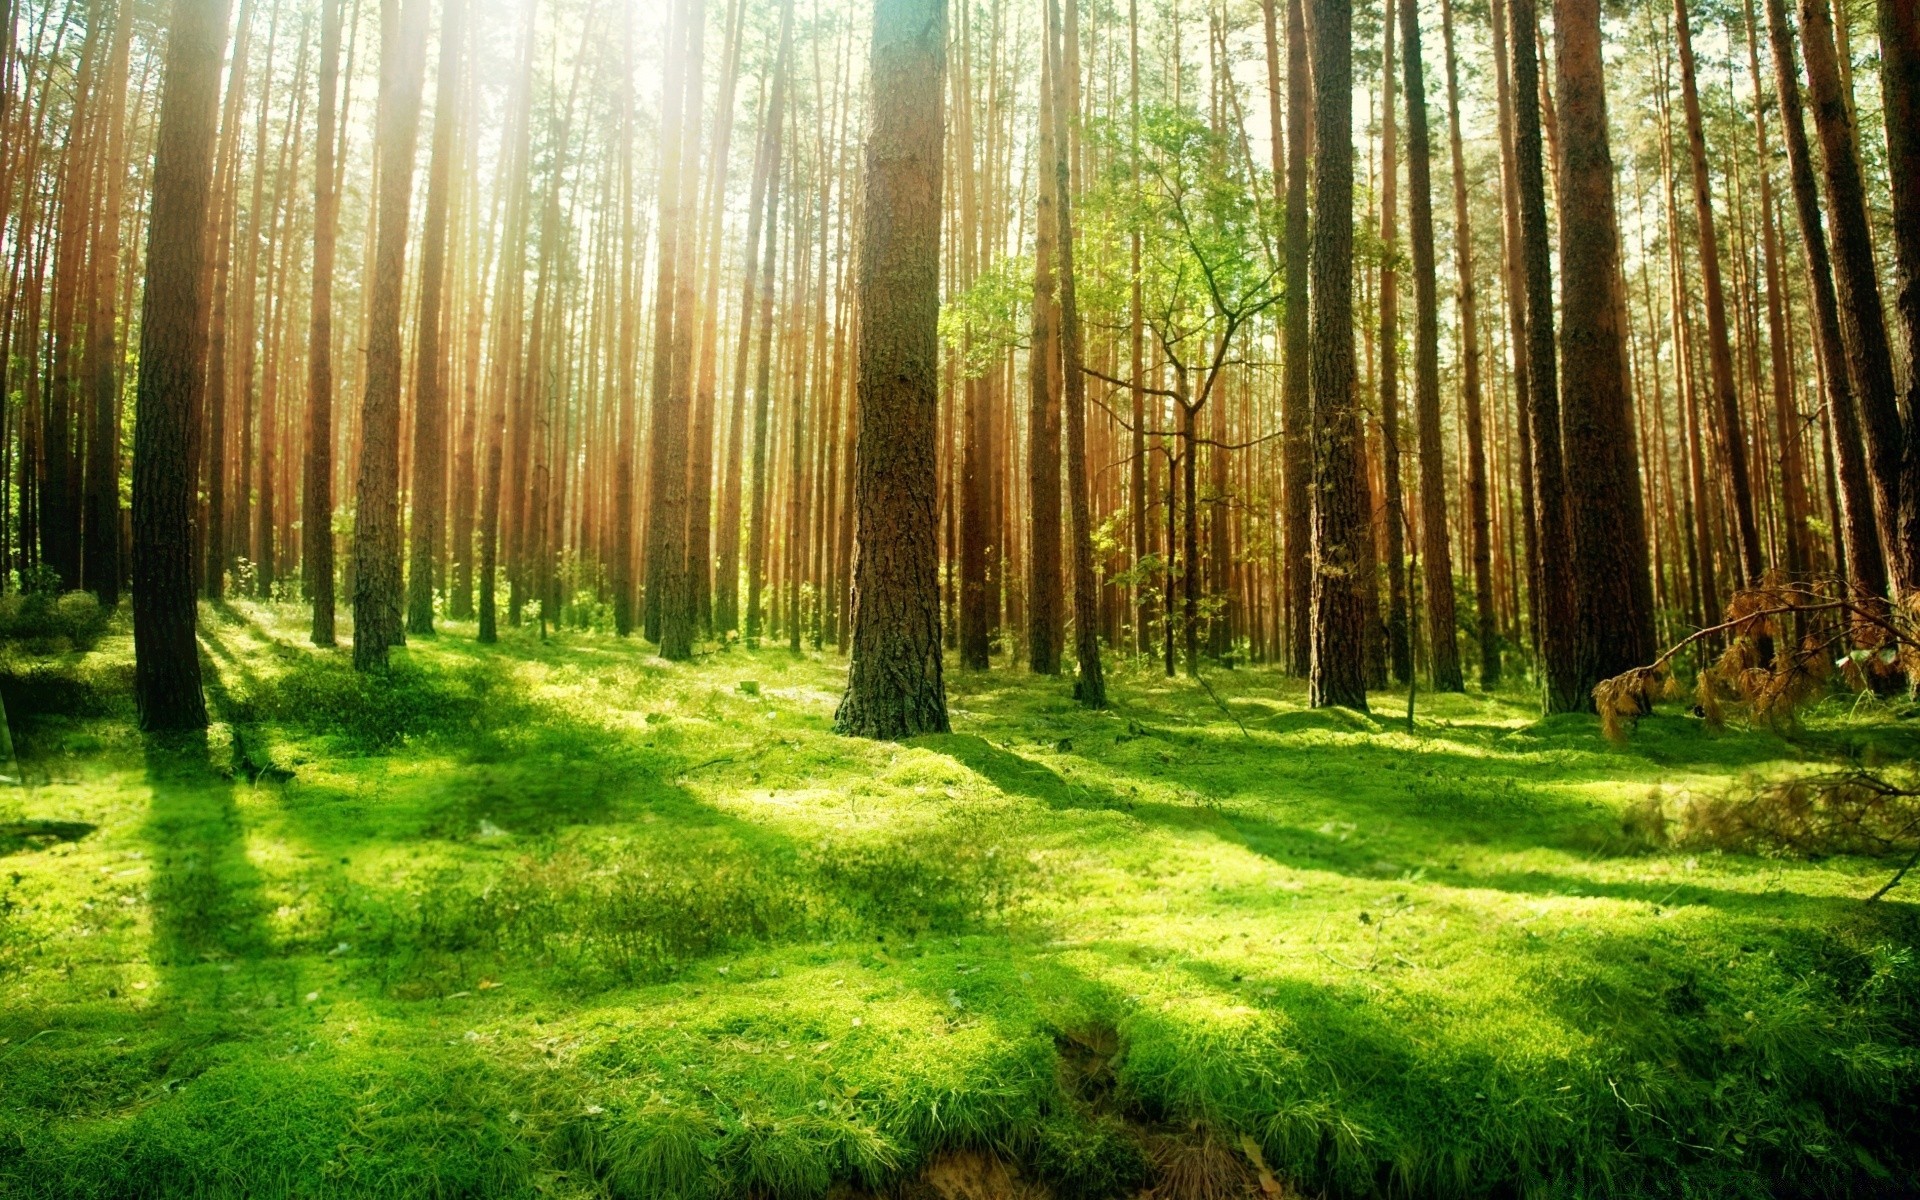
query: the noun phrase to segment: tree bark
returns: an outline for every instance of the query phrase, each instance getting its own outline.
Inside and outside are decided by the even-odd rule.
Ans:
[[[1920,544],[1920,8],[1909,0],[1879,0],[1878,12],[1881,53],[1881,80],[1888,151],[1888,170],[1896,276],[1894,293],[1897,333],[1908,373],[1903,404],[1904,436],[1899,537],[1912,554]]]
[[[1382,37],[1383,45],[1381,167],[1379,188],[1381,259],[1378,303],[1380,352],[1378,382],[1379,390],[1385,547],[1388,587],[1388,608],[1385,626],[1388,656],[1395,682],[1403,684],[1412,678],[1413,666],[1409,632],[1405,535],[1405,514],[1400,447],[1399,352],[1398,134],[1395,67],[1399,31],[1395,26],[1395,0],[1386,0]],[[1402,7],[1410,6],[1414,0],[1401,0]]]
[[[936,473],[938,316],[946,15],[945,0],[876,0],[870,70],[871,88],[859,265],[858,424],[854,495],[856,525],[852,596],[852,647],[847,690],[836,714],[836,728],[847,735],[892,739],[948,730],[941,660]]]
[[[400,325],[404,288],[409,211],[423,77],[427,0],[381,0],[381,83],[376,112],[376,150],[379,160],[379,201],[375,234],[374,276],[370,283],[366,389],[360,418],[360,466],[356,490],[354,557],[354,667],[361,672],[385,667],[390,646],[404,644],[398,488],[402,353]]]
[[[1314,482],[1313,630],[1309,696],[1313,707],[1337,705],[1366,710],[1365,676],[1367,597],[1372,588],[1369,520],[1366,511],[1361,418],[1355,395],[1352,307],[1353,226],[1352,65],[1351,6],[1344,0],[1314,0],[1313,147],[1317,167],[1310,264],[1312,294],[1310,359]]]
[[[1579,707],[1586,707],[1593,684],[1650,661],[1655,654],[1652,581],[1619,292],[1618,238],[1602,56],[1599,0],[1558,0],[1555,17],[1561,159],[1558,183],[1561,276],[1562,426],[1578,625]],[[1737,399],[1729,389],[1722,401],[1733,403],[1727,437],[1736,495],[1745,485],[1744,437],[1739,433]],[[1749,495],[1747,527],[1758,555]]]
[[[1408,175],[1410,232],[1415,280],[1416,330],[1415,365],[1415,398],[1421,490],[1421,536],[1430,658],[1434,688],[1448,693],[1465,690],[1458,650],[1452,563],[1445,490],[1445,467],[1440,418],[1437,292],[1430,172],[1431,150],[1417,0],[1402,0],[1401,25],[1408,126]]]
[[[1501,674],[1501,650],[1493,592],[1492,545],[1480,364],[1481,360],[1467,180],[1460,115],[1458,76],[1451,0],[1442,0],[1442,29],[1445,48],[1458,281],[1457,306],[1460,329],[1460,361],[1462,414],[1466,435],[1470,547],[1475,597],[1475,628],[1480,657],[1479,681],[1483,690],[1497,687]]]
[[[445,318],[443,299],[447,273],[446,256],[455,138],[460,125],[459,88],[465,18],[465,0],[445,0],[442,10],[433,131],[423,232],[411,469],[407,633],[429,635],[434,632],[434,576],[441,552],[445,515],[446,371],[442,347]]]
[[[1799,0],[1800,42],[1805,51],[1809,98],[1821,147],[1829,215],[1832,221],[1831,245],[1841,328],[1847,351],[1846,360],[1865,437],[1879,530],[1892,581],[1901,594],[1920,585],[1920,545],[1906,541],[1900,520],[1902,453],[1902,433],[1882,299],[1879,290],[1855,129],[1834,48],[1833,28],[1826,0]]]
[[[225,0],[173,0],[155,153],[142,317],[134,456],[132,565],[136,704],[144,730],[195,729],[208,723],[199,667],[191,551],[192,492],[196,469],[189,449],[204,378],[202,367],[207,323],[206,234],[219,75],[230,9]]]
[[[1587,706],[1586,690],[1581,686],[1566,479],[1563,469],[1549,236],[1546,215],[1535,3],[1531,0],[1508,0],[1509,38],[1512,54],[1513,116],[1527,320],[1529,391],[1539,568],[1534,584],[1537,594],[1537,636],[1544,664],[1543,708],[1548,713],[1575,711]]]

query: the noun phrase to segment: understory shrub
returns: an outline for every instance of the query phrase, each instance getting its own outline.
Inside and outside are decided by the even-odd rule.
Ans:
[[[91,649],[105,632],[110,615],[91,593],[77,591],[60,594],[55,590],[36,589],[30,591],[0,595],[0,642],[13,643],[30,653],[53,654]]]

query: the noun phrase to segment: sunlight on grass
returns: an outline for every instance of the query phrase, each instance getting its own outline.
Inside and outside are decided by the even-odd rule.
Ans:
[[[0,1184],[21,1196],[190,1188],[209,1195],[822,1195],[836,1180],[878,1189],[952,1147],[986,1148],[1020,1161],[1063,1196],[1124,1191],[1143,1171],[1131,1126],[1253,1137],[1276,1171],[1308,1188],[1479,1193],[1502,1183],[1546,1194],[1686,1183],[1697,1194],[1758,1194],[1775,1178],[1837,1182],[1886,1170],[1920,1079],[1920,978],[1911,901],[1862,906],[1880,866],[1649,851],[1623,832],[1622,813],[1652,793],[1722,793],[1830,750],[1910,756],[1913,738],[1896,721],[1818,711],[1802,745],[1659,715],[1626,751],[1603,742],[1590,718],[1534,720],[1524,696],[1420,697],[1420,720],[1306,710],[1298,683],[1248,669],[1209,677],[1238,724],[1191,684],[1121,665],[1110,713],[1078,710],[1060,680],[951,674],[956,732],[899,745],[844,741],[829,732],[842,668],[818,657],[736,649],[668,667],[635,641],[517,632],[483,650],[459,627],[401,650],[385,680],[354,676],[343,653],[305,648],[299,611],[235,604],[203,622],[216,727],[204,742],[147,743],[129,730],[124,627],[86,656],[0,661],[30,786],[0,796],[0,818],[97,825],[75,840],[36,836],[0,861]]]

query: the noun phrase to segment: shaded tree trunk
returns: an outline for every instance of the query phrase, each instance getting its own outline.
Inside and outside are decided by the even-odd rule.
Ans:
[[[1580,677],[1567,490],[1562,458],[1550,243],[1546,213],[1535,3],[1531,0],[1508,0],[1516,174],[1520,215],[1524,295],[1526,300],[1532,473],[1536,500],[1538,571],[1535,580],[1537,637],[1544,665],[1543,707],[1547,713],[1579,710],[1588,702]]]
[[[199,668],[191,548],[192,494],[196,466],[191,457],[192,429],[202,389],[207,316],[206,233],[220,67],[226,42],[229,7],[225,0],[173,0],[155,152],[142,316],[134,451],[132,564],[136,702],[142,727],[149,730],[202,728],[208,723]]]

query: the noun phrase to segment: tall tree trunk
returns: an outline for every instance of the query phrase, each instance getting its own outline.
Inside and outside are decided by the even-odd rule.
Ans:
[[[1295,676],[1306,677],[1311,663],[1312,600],[1313,478],[1308,278],[1309,274],[1308,156],[1313,98],[1305,17],[1305,0],[1286,0],[1288,69],[1286,192],[1285,217],[1282,410],[1281,415],[1283,519],[1289,636],[1289,668]]]
[[[1463,418],[1466,436],[1470,547],[1475,597],[1475,635],[1480,655],[1479,680],[1483,690],[1497,687],[1501,674],[1501,656],[1493,589],[1492,546],[1480,364],[1479,329],[1467,179],[1460,114],[1458,76],[1451,0],[1442,0],[1442,26],[1446,65],[1458,283],[1457,306],[1460,329],[1460,369]]]
[[[1602,56],[1599,0],[1558,0],[1555,17],[1561,157],[1558,185],[1561,276],[1562,430],[1574,569],[1581,707],[1594,684],[1651,660],[1655,654],[1652,580],[1619,291],[1619,250]],[[1744,438],[1739,434],[1737,399],[1729,389],[1722,400],[1731,403],[1728,441],[1736,494],[1745,486]],[[1752,533],[1751,499],[1746,533]]]
[[[1379,275],[1379,390],[1385,547],[1388,584],[1388,609],[1385,627],[1388,655],[1395,681],[1403,684],[1412,678],[1413,666],[1408,621],[1404,499],[1400,450],[1398,286],[1398,137],[1395,59],[1399,32],[1395,27],[1395,0],[1386,0],[1386,15],[1382,30],[1383,51],[1380,199],[1380,238],[1383,250]],[[1410,6],[1414,0],[1400,0],[1402,7]]]
[[[1888,169],[1896,275],[1894,298],[1898,337],[1907,370],[1906,391],[1903,402],[1904,446],[1900,524],[1901,543],[1909,548],[1920,547],[1920,7],[1908,0],[1879,0],[1878,9],[1884,122],[1888,146]]]
[[[91,255],[92,276],[86,357],[91,424],[87,439],[82,577],[88,589],[110,610],[118,603],[122,573],[120,485],[120,382],[118,344],[115,334],[114,297],[121,259],[120,224],[126,166],[126,96],[133,5],[123,0],[118,9],[103,91],[107,127],[103,143],[104,198],[95,225]]]
[[[1402,0],[1401,22],[1409,141],[1408,156],[1409,211],[1416,303],[1415,391],[1421,485],[1421,530],[1430,658],[1434,686],[1438,691],[1463,692],[1464,682],[1458,653],[1451,551],[1447,521],[1444,450],[1440,420],[1437,291],[1430,174],[1431,151],[1417,0]]]
[[[849,684],[834,719],[840,733],[893,740],[948,729],[941,660],[936,493],[938,307],[944,120],[945,0],[876,0],[870,70],[870,104],[859,264],[858,425],[854,486],[855,532]]]
[[[1352,64],[1351,7],[1345,0],[1314,0],[1313,153],[1317,167],[1311,251],[1311,396],[1314,484],[1313,628],[1309,702],[1317,707],[1338,705],[1366,710],[1366,626],[1372,557],[1363,468],[1363,430],[1355,393],[1352,310],[1353,227]]]
[[[1815,326],[1815,342],[1825,369],[1820,372],[1837,460],[1839,514],[1848,575],[1855,588],[1871,596],[1885,595],[1888,583],[1887,564],[1876,518],[1873,483],[1864,452],[1845,345],[1838,297],[1817,192],[1813,156],[1805,128],[1793,29],[1788,24],[1785,0],[1765,0],[1783,137],[1788,156],[1790,184],[1804,253]]]
[[[1756,101],[1753,107],[1759,181],[1759,214],[1762,230],[1770,360],[1769,368],[1775,423],[1775,440],[1780,466],[1780,484],[1786,567],[1789,575],[1800,576],[1812,569],[1813,554],[1807,522],[1810,511],[1803,464],[1803,426],[1794,399],[1794,382],[1790,368],[1786,324],[1786,300],[1781,273],[1781,250],[1775,222],[1772,159],[1766,123],[1766,105],[1759,100],[1765,93],[1758,57],[1758,33],[1752,0],[1745,0],[1744,11],[1750,81]]]
[[[370,282],[367,381],[360,422],[360,466],[356,490],[354,557],[354,666],[361,672],[385,667],[389,647],[404,643],[398,485],[402,354],[400,326],[405,277],[407,233],[424,66],[427,0],[381,0],[381,79],[376,118],[376,151],[379,161],[379,202],[375,234],[374,278]]]
[[[1546,213],[1535,0],[1508,0],[1509,40],[1512,52],[1513,117],[1527,319],[1529,391],[1539,568],[1534,584],[1537,594],[1537,636],[1544,664],[1543,707],[1547,713],[1574,711],[1586,706],[1586,689],[1581,687],[1567,490],[1562,454],[1549,236]]]
[[[1902,434],[1881,294],[1879,290],[1855,129],[1834,48],[1833,28],[1826,0],[1799,0],[1800,40],[1806,55],[1808,94],[1821,147],[1832,240],[1833,266],[1848,368],[1864,431],[1880,534],[1893,583],[1901,593],[1920,585],[1920,545],[1906,542],[1899,517]]]
[[[229,7],[226,0],[175,0],[171,10],[154,165],[141,330],[134,455],[132,564],[136,702],[142,727],[151,730],[203,728],[207,722],[199,668],[190,530],[195,467],[189,449],[204,376],[202,368],[207,322],[206,233],[220,66],[226,42]]]
[[[1058,302],[1055,279],[1056,210],[1059,202],[1053,172],[1045,166],[1054,160],[1056,143],[1064,138],[1064,131],[1055,128],[1053,105],[1042,103],[1038,117],[1038,172],[1030,349],[1028,359],[1029,382],[1027,480],[1031,525],[1028,566],[1029,592],[1027,635],[1030,670],[1041,675],[1060,673],[1060,634],[1063,624],[1060,551],[1061,507],[1060,484],[1060,401],[1054,390],[1060,351],[1057,328]],[[1049,96],[1055,67],[1048,56],[1041,63],[1041,95]]]
[[[460,121],[459,89],[466,0],[445,0],[442,11],[432,143],[423,234],[414,398],[414,423],[411,471],[407,633],[427,635],[434,632],[434,573],[440,557],[445,514],[446,372],[442,345],[448,220],[453,182],[451,175]]]
[[[1712,207],[1708,164],[1696,80],[1687,0],[1673,0],[1682,96],[1690,151],[1692,185],[1702,273],[1702,286],[1707,318],[1710,368],[1722,435],[1722,450],[1728,470],[1728,496],[1733,508],[1743,583],[1756,583],[1765,569],[1755,512],[1742,416],[1734,373],[1715,220]],[[1599,72],[1598,29],[1592,33],[1593,71]],[[1580,454],[1571,446],[1570,466],[1576,464]],[[1562,89],[1562,113],[1571,102]],[[1611,195],[1611,165],[1609,160],[1607,184]],[[1599,95],[1604,119],[1604,90]],[[1567,330],[1576,329],[1569,315]],[[1567,401],[1570,406],[1574,399],[1570,390]],[[1569,381],[1575,377],[1569,364]],[[1617,673],[1608,671],[1601,678]]]
[[[1066,456],[1077,677],[1074,686],[1074,698],[1087,707],[1098,709],[1107,705],[1099,643],[1098,584],[1094,568],[1090,483],[1087,459],[1086,396],[1082,341],[1075,277],[1072,171],[1070,165],[1078,117],[1068,88],[1078,54],[1062,42],[1061,0],[1047,0],[1047,48],[1054,61],[1051,95],[1055,132],[1053,169],[1056,197],[1058,272]],[[1063,37],[1077,38],[1077,30],[1069,26]]]
[[[1503,282],[1508,305],[1508,336],[1515,415],[1515,445],[1524,571],[1514,571],[1515,584],[1524,573],[1528,640],[1536,655],[1539,651],[1538,524],[1533,473],[1529,345],[1527,329],[1526,268],[1519,177],[1518,148],[1512,82],[1512,58],[1507,36],[1511,23],[1505,0],[1491,0],[1491,16],[1496,74],[1496,96],[1500,123],[1503,231]]]
[[[302,521],[304,586],[312,609],[310,638],[315,646],[335,645],[334,546],[332,527],[333,439],[332,296],[338,205],[337,169],[335,163],[337,100],[343,0],[323,0],[314,186],[313,262],[310,295],[307,416]]]

